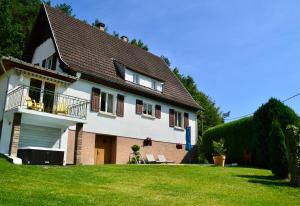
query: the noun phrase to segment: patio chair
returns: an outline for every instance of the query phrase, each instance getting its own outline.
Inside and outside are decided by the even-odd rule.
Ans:
[[[68,109],[69,111],[68,105],[63,103],[58,103],[60,104],[54,105],[54,110],[56,114],[63,115],[67,115],[68,113]]]
[[[44,107],[44,104],[40,102],[38,103],[36,103],[36,101],[31,99],[28,95],[25,99],[25,100],[27,104],[27,108],[30,109],[39,111],[43,111]]]
[[[146,154],[146,163],[150,163],[149,164],[153,163],[157,163],[157,161],[155,159],[153,154]]]
[[[157,155],[158,159],[157,163],[174,163],[174,161],[170,161],[166,160],[165,156],[163,154],[159,154]]]

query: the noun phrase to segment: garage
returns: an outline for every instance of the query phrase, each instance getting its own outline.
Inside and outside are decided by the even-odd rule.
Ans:
[[[60,149],[61,135],[61,129],[27,124],[21,124],[21,129],[19,142],[18,157],[22,159],[23,164],[36,164],[40,165],[44,164],[53,165],[62,165],[64,156],[64,150]]]

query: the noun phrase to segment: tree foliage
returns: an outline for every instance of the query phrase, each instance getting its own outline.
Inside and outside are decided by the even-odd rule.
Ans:
[[[38,14],[42,1],[38,0],[28,0],[24,1],[16,0],[1,0],[0,3],[0,50],[0,56],[15,56],[13,57],[21,58],[24,47],[30,33],[35,20]],[[54,6],[59,9],[60,9],[67,14],[74,16],[72,13],[72,9],[70,5],[64,3]],[[44,2],[50,5],[51,3],[50,1]]]
[[[147,51],[149,50],[148,46],[141,40],[140,39],[138,40],[134,38],[134,40],[133,38],[130,42],[131,45],[139,47]]]
[[[300,131],[298,127],[294,125],[288,125],[286,131],[286,139],[288,151],[289,163],[289,170],[291,174],[290,182],[292,186],[299,187],[300,187]]]
[[[206,130],[210,127],[215,126],[224,122],[224,120],[222,114],[219,107],[217,107],[214,101],[207,95],[198,89],[193,77],[180,74],[179,69],[174,67],[173,72],[176,76],[182,83],[194,99],[204,110],[203,115],[200,111],[197,116],[198,120],[198,126],[199,130],[198,130],[200,135]],[[203,122],[203,132],[202,129],[202,120]]]
[[[263,167],[270,168],[270,156],[271,152],[269,146],[271,142],[270,135],[273,120],[277,120],[278,121],[284,134],[285,134],[287,126],[291,124],[298,126],[299,124],[299,119],[296,113],[289,107],[285,105],[280,101],[272,97],[267,103],[262,105],[254,114],[254,132],[253,145],[255,145],[253,157],[255,158],[255,161],[259,167]]]
[[[288,167],[288,155],[287,148],[285,142],[285,136],[281,128],[281,126],[279,122],[275,120],[275,121],[272,122],[270,136],[270,142],[269,146],[270,154],[270,167],[272,171],[273,174],[277,177],[282,179],[287,178],[289,172]]]

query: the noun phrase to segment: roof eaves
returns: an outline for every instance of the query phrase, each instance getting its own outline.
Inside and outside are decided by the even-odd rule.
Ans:
[[[64,64],[69,68],[69,66],[63,58],[59,50],[59,49],[56,39],[49,17],[45,3],[44,2],[42,3],[47,19],[51,32],[51,34],[53,38],[54,44],[58,53],[59,57],[59,58],[63,63]]]

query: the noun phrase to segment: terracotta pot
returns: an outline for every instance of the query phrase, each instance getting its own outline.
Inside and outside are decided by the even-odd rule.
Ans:
[[[224,167],[225,163],[226,156],[224,155],[220,155],[218,156],[213,156],[214,163],[217,167],[218,166]]]

